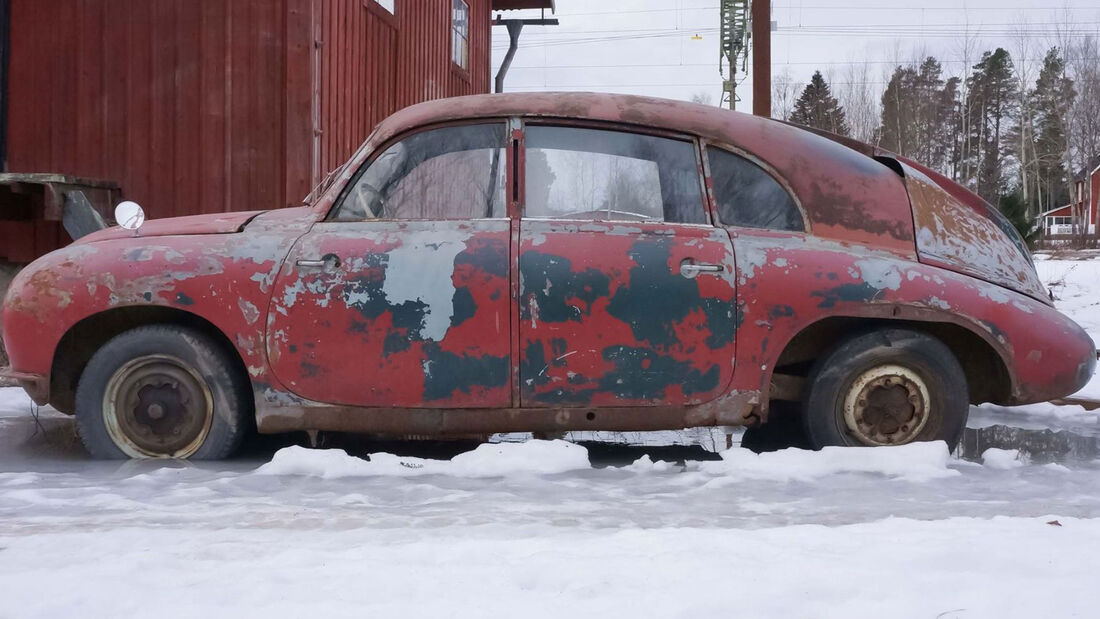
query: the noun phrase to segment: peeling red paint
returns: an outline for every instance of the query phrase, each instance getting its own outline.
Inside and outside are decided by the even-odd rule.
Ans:
[[[119,308],[162,307],[202,317],[232,341],[254,386],[260,430],[323,429],[432,434],[498,430],[635,429],[756,422],[766,416],[773,371],[788,345],[799,334],[828,318],[900,320],[919,325],[956,325],[986,343],[1006,369],[1005,404],[1046,400],[1072,393],[1086,380],[1095,360],[1092,340],[1046,301],[1030,261],[1009,236],[955,188],[902,160],[903,175],[871,158],[871,147],[852,148],[791,126],[703,106],[626,96],[539,94],[471,97],[414,106],[387,119],[311,207],[147,223],[138,236],[114,228],[41,258],[16,277],[4,307],[4,335],[14,370],[42,396],[62,337],[83,319]],[[781,179],[807,215],[806,232],[781,232],[698,224],[535,220],[522,218],[524,133],[517,123],[508,152],[508,218],[463,221],[324,221],[351,177],[378,149],[416,129],[473,118],[513,117],[574,120],[621,128],[662,127],[695,144],[700,155],[710,143],[745,153]],[[699,159],[707,211],[714,222],[713,188],[705,158]],[[711,268],[699,274],[683,265]]]

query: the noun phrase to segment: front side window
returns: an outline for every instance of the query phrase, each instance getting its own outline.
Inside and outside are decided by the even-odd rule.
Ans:
[[[584,128],[529,125],[526,129],[525,217],[543,219],[567,219],[706,223],[694,146],[691,142],[625,132]]]
[[[788,191],[774,178],[760,166],[745,158],[729,152],[708,146],[707,152],[714,195],[717,203],[719,220],[724,224],[752,228],[795,231],[804,231],[805,225],[801,212]]]
[[[452,9],[452,61],[463,70],[468,70],[469,44],[469,9],[467,3],[463,0],[453,0]]]
[[[506,142],[505,126],[501,123],[446,127],[420,132],[393,144],[370,162],[351,183],[331,221],[358,221],[372,219],[474,219],[506,216],[505,190]]]

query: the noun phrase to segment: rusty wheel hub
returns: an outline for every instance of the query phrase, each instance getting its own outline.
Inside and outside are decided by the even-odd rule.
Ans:
[[[851,386],[844,401],[844,417],[848,432],[865,445],[897,445],[912,442],[926,426],[930,411],[930,400],[928,390],[922,378],[911,369],[896,365],[886,365],[873,368],[858,376]]]
[[[104,413],[107,429],[117,446],[132,457],[186,457],[192,455],[201,446],[209,431],[212,419],[212,398],[203,380],[180,360],[169,356],[155,355],[141,357],[126,364],[113,375],[105,392]]]

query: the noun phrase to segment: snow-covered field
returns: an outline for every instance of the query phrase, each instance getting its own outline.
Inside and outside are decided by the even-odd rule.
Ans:
[[[583,445],[562,441],[487,444],[452,457],[441,452],[430,458],[401,454],[305,450],[261,444],[229,463],[95,462],[87,460],[72,433],[71,420],[47,409],[36,416],[21,390],[0,388],[0,617],[234,616],[520,617],[1087,617],[1100,616],[1095,583],[1100,564],[1100,413],[1077,406],[975,407],[959,454],[951,455],[941,443],[887,449],[793,450],[757,455],[739,448],[715,453],[725,438],[708,431],[681,434],[679,447]],[[1100,261],[1039,260],[1040,274],[1057,286],[1058,305],[1100,340]],[[669,434],[624,437],[634,443],[668,443]]]

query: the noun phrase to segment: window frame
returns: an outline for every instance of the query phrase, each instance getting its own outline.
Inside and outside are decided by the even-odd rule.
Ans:
[[[812,223],[798,195],[793,189],[790,183],[771,166],[752,153],[731,144],[699,138],[700,153],[702,158],[708,198],[710,202],[709,206],[712,211],[712,219],[717,227],[727,229],[734,235],[739,231],[765,232],[783,234],[812,235]],[[719,203],[714,191],[708,152],[710,146],[717,149],[742,158],[755,165],[769,175],[787,192],[802,218],[803,230],[785,230],[773,228],[757,228],[724,223],[719,216]]]
[[[700,138],[694,135],[660,128],[595,120],[546,117],[529,118],[523,117],[523,131],[524,139],[521,144],[522,153],[519,162],[521,179],[518,218],[534,221],[566,222],[667,225],[705,227],[714,227],[716,219],[712,214],[708,198],[708,186],[703,174],[704,162],[700,154]],[[611,220],[540,218],[527,218],[526,213],[526,131],[528,126],[574,128],[621,132],[673,140],[687,143],[693,147],[704,222],[699,223],[690,223],[662,221]]]
[[[320,222],[340,224],[357,224],[373,222],[439,221],[503,221],[512,219],[512,204],[513,186],[516,181],[512,174],[515,142],[510,135],[511,131],[510,117],[484,117],[434,123],[413,128],[392,137],[372,150],[372,151],[345,184]],[[505,215],[501,217],[488,217],[461,219],[418,218],[409,219],[372,218],[353,221],[339,221],[334,219],[360,178],[379,156],[395,144],[419,134],[444,128],[498,124],[505,132],[504,148],[505,152],[504,164],[505,192]]]
[[[450,26],[451,38],[451,66],[464,73],[468,73],[470,64],[470,47],[469,43],[470,35],[470,8],[468,0],[451,0],[450,14],[451,14]],[[462,4],[465,14],[465,34],[460,34],[455,19],[455,10],[458,3]],[[462,41],[463,57],[463,63],[459,63],[455,58],[456,48],[456,43],[460,37]]]

